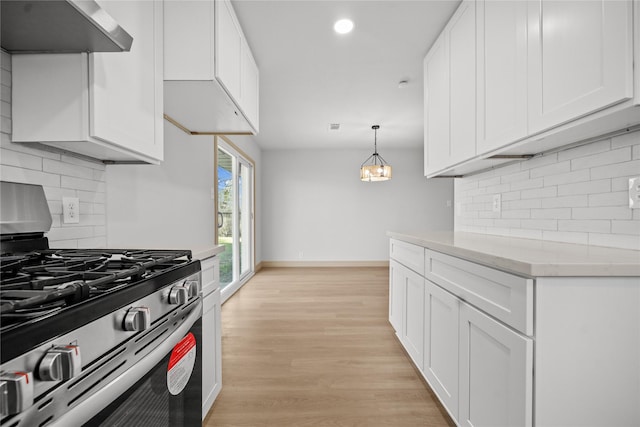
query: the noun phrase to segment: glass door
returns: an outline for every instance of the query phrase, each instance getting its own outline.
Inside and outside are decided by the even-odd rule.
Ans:
[[[253,271],[253,164],[248,160],[231,144],[218,138],[217,158],[218,224],[218,243],[225,246],[225,250],[220,256],[220,279],[223,301],[240,287],[242,283]]]

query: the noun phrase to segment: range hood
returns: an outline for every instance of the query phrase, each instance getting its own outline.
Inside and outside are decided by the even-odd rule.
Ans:
[[[121,52],[130,50],[133,39],[124,29],[93,0],[42,0],[38,1],[22,0],[0,0],[1,31],[0,46],[11,53],[64,53],[87,52]]]

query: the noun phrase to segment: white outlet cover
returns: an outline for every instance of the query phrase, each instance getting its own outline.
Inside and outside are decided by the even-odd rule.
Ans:
[[[501,194],[494,194],[493,196],[492,211],[497,213],[501,212]]]
[[[75,197],[63,197],[62,201],[63,211],[63,223],[79,223],[80,212],[79,209],[79,198]]]
[[[634,209],[640,209],[640,177],[629,178],[629,189],[628,193],[629,197],[629,208]]]

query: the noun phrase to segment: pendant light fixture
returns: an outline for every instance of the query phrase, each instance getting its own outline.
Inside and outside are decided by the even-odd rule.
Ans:
[[[360,179],[367,182],[378,181],[385,181],[391,179],[392,175],[392,167],[377,153],[377,130],[381,127],[378,125],[373,125],[372,128],[374,131],[374,153],[363,162],[360,169]]]

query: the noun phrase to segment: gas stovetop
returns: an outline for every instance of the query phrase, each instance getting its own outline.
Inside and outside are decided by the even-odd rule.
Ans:
[[[192,257],[190,251],[161,250],[108,250],[44,249],[21,254],[5,254],[0,257],[0,332],[12,325],[44,315],[49,315],[61,309],[104,294],[118,290],[155,276],[182,264],[188,263]]]
[[[44,248],[21,252],[4,251],[0,256],[0,333],[2,340],[0,351],[0,360],[4,362],[25,352],[51,338],[77,328],[200,270],[199,261],[192,261],[190,250],[48,249]]]

